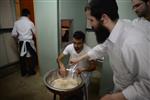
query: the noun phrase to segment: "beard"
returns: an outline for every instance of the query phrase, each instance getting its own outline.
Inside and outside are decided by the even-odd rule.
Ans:
[[[80,48],[74,47],[74,48],[77,52],[79,49]]]
[[[102,43],[109,37],[110,33],[108,29],[101,24],[99,23],[97,28],[93,28],[92,26],[93,31],[94,30],[96,37],[96,39],[98,43]]]
[[[136,13],[138,17],[144,17],[145,15],[146,14],[142,12],[138,12],[138,10]]]
[[[136,13],[138,17],[146,17],[148,12],[148,8],[149,10],[148,5],[145,5],[145,9],[144,9],[141,11],[135,11],[135,13]]]

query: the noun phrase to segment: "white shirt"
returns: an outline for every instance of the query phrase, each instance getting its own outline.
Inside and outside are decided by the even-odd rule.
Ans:
[[[85,43],[83,47],[83,48],[80,53],[77,53],[75,49],[74,48],[73,42],[72,44],[66,45],[68,46],[64,49],[63,54],[66,55],[70,55],[69,61],[70,60],[73,58],[77,58],[85,54],[90,50],[91,50],[90,47],[88,47]],[[89,67],[89,63],[90,57],[89,59],[85,59],[81,61],[78,63],[76,68],[83,67]],[[84,72],[83,74],[86,79],[87,79],[86,81],[87,85],[89,82],[89,78],[91,73],[89,72]]]
[[[35,28],[33,22],[31,21],[30,20],[28,17],[21,17],[20,19],[15,22],[12,32],[12,36],[17,37],[18,36],[19,41],[24,41],[21,49],[20,56],[24,56],[26,53],[27,55],[25,56],[29,57],[30,57],[30,55],[28,51],[27,52],[27,48],[25,44],[27,43],[25,42],[29,42],[31,46],[34,50],[36,50],[34,45],[34,41],[32,40],[33,38],[33,34],[35,34]]]
[[[142,31],[144,32],[142,33],[146,35],[146,39],[147,37],[150,42],[150,21],[147,20],[143,17],[139,17],[137,18],[136,18],[132,21],[128,19],[123,19],[126,21],[132,24],[133,25],[135,26],[133,27],[140,29]]]
[[[102,44],[97,45],[97,46],[90,51],[88,52],[88,56],[95,58],[105,56],[103,55],[108,54],[110,59],[110,64],[112,68],[114,76],[113,77],[114,83],[116,87],[116,90],[123,90],[123,94],[127,99],[128,100],[150,100],[150,51],[150,44],[143,34],[140,30],[136,29],[129,23],[125,21],[119,20],[118,20],[117,24],[116,24],[111,33],[108,39]]]
[[[143,17],[139,17],[135,19],[132,21],[132,23],[133,25],[138,28],[142,30],[148,38],[150,41],[150,22],[144,18]]]
[[[15,22],[12,32],[12,36],[15,36],[15,38],[18,34],[18,37],[19,41],[32,40],[33,36],[34,32],[35,34],[35,29],[34,25],[30,20],[28,17],[21,17],[20,19]]]

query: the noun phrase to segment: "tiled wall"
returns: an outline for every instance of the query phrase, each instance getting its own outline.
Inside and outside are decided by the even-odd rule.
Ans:
[[[19,61],[19,58],[17,46],[14,40],[11,36],[10,32],[2,32],[1,30],[0,37],[0,67],[2,67],[16,62]]]
[[[12,28],[14,23],[13,24],[14,20],[14,14],[16,14],[12,12],[14,12],[14,0],[0,0],[0,28]]]
[[[16,0],[0,0],[0,67],[3,67],[10,64],[17,62],[19,60],[17,47],[15,42],[13,38],[11,36],[11,30],[12,30],[15,18],[15,3],[14,1]]]

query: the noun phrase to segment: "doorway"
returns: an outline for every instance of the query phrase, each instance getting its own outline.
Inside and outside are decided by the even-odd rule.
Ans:
[[[26,8],[27,9],[30,11],[30,19],[35,25],[35,19],[34,21],[35,16],[34,18],[34,13],[33,0],[16,0],[16,18],[18,19],[21,15],[21,11]],[[36,62],[36,69],[39,70],[38,61],[38,55],[37,53]],[[35,47],[37,48],[36,37],[33,37],[33,39],[35,43]],[[31,59],[29,59],[29,63],[31,64]],[[37,52],[37,49],[36,50]]]
[[[72,38],[72,26],[73,20],[71,19],[62,19],[61,22],[61,49],[64,49],[66,46],[67,45],[71,42]]]

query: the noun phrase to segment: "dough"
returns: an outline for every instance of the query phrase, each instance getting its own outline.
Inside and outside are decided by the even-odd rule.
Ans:
[[[50,84],[54,87],[60,89],[70,89],[75,87],[78,86],[78,81],[76,79],[70,78],[60,78],[55,80]]]

